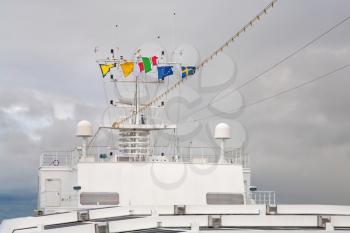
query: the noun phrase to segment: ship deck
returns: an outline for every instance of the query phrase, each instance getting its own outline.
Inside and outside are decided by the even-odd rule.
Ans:
[[[172,206],[137,206],[101,208],[68,212],[34,217],[30,217],[6,220],[2,223],[0,233],[15,232],[82,232],[86,233],[95,232],[176,232],[199,231],[208,232],[215,231],[236,232],[251,230],[272,230],[280,232],[289,231],[300,231],[317,232],[327,230],[350,231],[350,206],[322,205],[237,205],[189,206],[176,205]]]

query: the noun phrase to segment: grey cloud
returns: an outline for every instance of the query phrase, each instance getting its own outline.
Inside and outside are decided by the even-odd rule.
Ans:
[[[0,135],[0,149],[1,153],[0,160],[0,168],[1,172],[0,181],[1,185],[0,192],[15,192],[15,190],[28,190],[35,193],[36,187],[36,183],[37,169],[41,153],[46,150],[69,150],[78,142],[74,136],[76,123],[82,119],[87,119],[93,122],[98,122],[100,108],[94,106],[79,102],[73,98],[54,96],[36,91],[18,89],[18,90],[13,89],[11,90],[2,90],[0,101],[0,120],[1,124]],[[74,118],[62,119],[55,118],[54,106],[58,101],[75,103],[73,111],[75,112]],[[4,110],[18,105],[25,107],[28,111],[10,114]],[[42,118],[50,119],[48,124],[42,124]],[[27,125],[35,125],[28,129]],[[32,137],[32,135],[36,135],[38,139]]]

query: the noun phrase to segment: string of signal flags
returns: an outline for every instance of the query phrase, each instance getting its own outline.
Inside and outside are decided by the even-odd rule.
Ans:
[[[165,77],[170,76],[174,74],[174,65],[162,64],[158,63],[158,56],[154,56],[150,57],[142,57],[136,61],[129,61],[123,60],[123,62],[117,65],[117,63],[101,63],[99,64],[103,79],[111,70],[111,69],[115,68],[119,66],[125,78],[129,77],[132,74],[137,75],[141,73],[148,73],[155,69],[157,70],[158,80],[163,81]],[[187,78],[187,77],[195,74],[196,68],[195,66],[181,66],[181,78]]]
[[[266,15],[270,9],[272,9],[278,0],[273,0],[262,10],[252,19],[231,37],[221,46],[212,53],[205,59],[196,67],[197,70],[202,68],[208,63],[212,60],[220,53],[238,39],[242,34],[247,32],[249,28],[251,28]],[[166,96],[173,90],[182,84],[188,79],[185,77],[180,80],[172,86],[159,95],[155,97],[137,111],[133,111],[130,115],[122,119],[117,122],[114,122],[113,126],[114,124],[116,126],[125,122],[135,115],[147,109],[155,103],[160,100]]]

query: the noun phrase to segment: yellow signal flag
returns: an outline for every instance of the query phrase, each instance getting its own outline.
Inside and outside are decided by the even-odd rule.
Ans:
[[[110,64],[100,64],[100,68],[103,76],[103,79],[110,70],[112,68],[116,67],[116,64],[112,64],[114,63]]]
[[[124,75],[124,77],[127,77],[133,72],[134,68],[134,63],[132,62],[126,62],[120,65],[120,66]]]

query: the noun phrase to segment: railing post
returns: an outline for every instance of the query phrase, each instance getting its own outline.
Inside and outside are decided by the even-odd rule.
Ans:
[[[261,194],[260,192],[259,199],[259,204],[261,204]]]
[[[272,200],[273,196],[273,192],[271,192],[271,204],[276,204],[272,202],[273,198]]]
[[[201,147],[201,161],[203,161],[204,156],[203,147]]]

